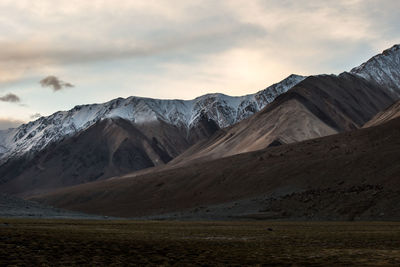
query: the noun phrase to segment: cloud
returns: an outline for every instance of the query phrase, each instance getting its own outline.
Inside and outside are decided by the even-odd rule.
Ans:
[[[20,102],[20,98],[16,95],[11,93],[9,93],[4,96],[2,96],[0,97],[0,101],[5,102],[17,103]]]
[[[36,40],[30,40],[25,43],[16,42],[14,41],[0,42],[0,61],[10,63],[14,65],[30,66],[63,65],[71,64],[92,63],[100,61],[106,61],[124,59],[131,59],[158,56],[163,54],[178,53],[190,53],[195,52],[201,54],[207,54],[243,43],[247,42],[261,35],[266,34],[265,30],[257,25],[237,22],[233,19],[216,20],[217,25],[208,25],[203,20],[200,26],[198,21],[191,27],[197,27],[196,32],[187,26],[183,27],[177,25],[177,28],[166,27],[165,29],[159,29],[152,36],[116,37],[109,36],[108,40],[71,40],[70,45],[52,39]],[[104,33],[105,37],[110,33]],[[79,46],[73,43],[81,43]],[[148,30],[151,33],[155,30]],[[119,24],[114,26],[121,27]]]
[[[30,119],[34,120],[35,119],[42,117],[43,116],[39,113],[34,113],[36,114],[32,114],[30,117]]]
[[[0,118],[0,130],[3,130],[11,128],[16,128],[26,122],[23,121],[14,119],[6,118]]]
[[[117,0],[113,1],[97,0],[86,1],[72,0],[59,0],[56,5],[50,0],[24,1],[1,0],[0,8],[0,96],[9,91],[16,92],[30,105],[20,111],[26,119],[35,112],[46,114],[78,104],[104,101],[117,97],[134,95],[169,98],[193,98],[203,93],[216,91],[228,94],[242,94],[254,92],[293,73],[306,75],[324,73],[337,73],[350,69],[396,43],[400,42],[400,19],[398,15],[400,0],[295,0],[222,0],[155,0],[139,1]],[[33,90],[32,85],[49,74],[72,81],[79,81],[80,95],[79,100],[72,89],[62,94],[49,94],[44,90]],[[68,87],[69,83],[54,79],[44,84],[55,91]],[[0,108],[4,112],[14,116],[15,111]]]
[[[250,3],[244,0],[211,1],[151,0],[141,3],[121,0],[111,3],[99,0],[94,0],[84,4],[77,1],[59,1],[56,8],[51,1],[41,0],[32,5],[30,2],[0,1],[0,15],[4,21],[0,28],[5,37],[0,40],[0,69],[13,70],[0,76],[0,82],[19,79],[34,71],[40,70],[44,73],[43,67],[56,66],[66,69],[71,68],[68,64],[96,64],[100,61],[109,62],[122,59],[136,61],[143,58],[155,57],[156,64],[174,57],[180,64],[191,63],[190,60],[200,60],[209,56],[218,56],[233,49],[244,49],[262,54],[268,59],[265,63],[269,68],[276,64],[285,64],[290,68],[297,66],[308,73],[317,73],[320,68],[325,71],[339,72],[339,61],[345,61],[341,70],[362,59],[368,54],[392,45],[400,37],[398,9],[400,5],[400,1],[347,0],[327,1],[323,2],[315,0],[281,1],[275,0],[255,0]],[[23,18],[20,14],[27,14]]]
[[[74,87],[71,83],[65,82],[54,76],[47,76],[47,77],[43,79],[38,83],[40,83],[42,87],[48,87],[52,88],[54,92],[67,88]]]

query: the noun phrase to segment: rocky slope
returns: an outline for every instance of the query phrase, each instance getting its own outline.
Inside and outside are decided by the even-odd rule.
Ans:
[[[400,117],[400,101],[398,101],[383,111],[379,113],[375,116],[362,127],[369,127],[378,125],[398,117]]]
[[[387,88],[392,92],[395,97],[400,98],[400,45],[397,44],[390,48],[384,51],[380,54],[373,57],[369,60],[361,65],[351,70],[351,73],[358,75],[370,81],[374,81],[383,86]]]

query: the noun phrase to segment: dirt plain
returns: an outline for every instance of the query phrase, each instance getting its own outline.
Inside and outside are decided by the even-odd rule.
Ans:
[[[64,266],[68,265],[93,266],[127,266],[131,265],[188,266],[198,265],[209,266],[255,266],[259,265],[278,266],[327,266],[353,266],[398,266],[400,262],[400,223],[386,222],[181,222],[159,221],[101,221],[69,220],[0,219],[0,263],[4,266]]]

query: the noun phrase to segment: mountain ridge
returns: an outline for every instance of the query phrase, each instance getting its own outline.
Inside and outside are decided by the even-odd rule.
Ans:
[[[205,119],[212,120],[217,124],[219,128],[224,128],[252,115],[274,100],[277,95],[286,91],[306,77],[295,75],[290,75],[284,80],[256,93],[238,97],[233,97],[217,93],[204,95],[191,100],[164,100],[140,97],[117,98],[101,104],[79,105],[68,111],[59,111],[49,116],[40,118],[14,129],[0,131],[0,163],[5,161],[5,158],[19,156],[30,151],[38,151],[44,148],[49,144],[63,138],[77,133],[87,128],[102,119],[120,117],[138,124],[148,123],[152,121],[161,120],[187,130],[189,140],[191,128],[195,128],[200,121]]]
[[[381,85],[387,87],[398,100],[400,97],[400,44],[396,44],[391,47],[385,50],[381,53],[373,57],[364,63],[354,68],[349,72],[360,76],[370,81],[374,81]]]
[[[322,75],[310,76],[286,92],[278,96],[275,100],[253,116],[227,128],[219,130],[209,139],[194,145],[170,162],[178,165],[188,160],[216,158],[262,149],[274,143],[291,143],[352,130],[362,127],[365,123],[382,110],[388,107],[393,101],[390,91],[376,83],[367,80],[354,74],[345,72],[339,75]]]

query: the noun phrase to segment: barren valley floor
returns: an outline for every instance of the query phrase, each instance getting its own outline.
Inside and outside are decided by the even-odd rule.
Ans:
[[[367,266],[388,265],[398,266],[400,262],[400,223],[396,222],[270,222],[266,221],[248,222],[200,222],[81,220],[7,219],[0,219],[0,265],[31,265],[40,266],[75,265],[106,266],[135,265],[174,265],[178,266],[203,265],[213,266],[224,265],[305,265],[309,266],[330,265],[340,266],[345,265]]]

